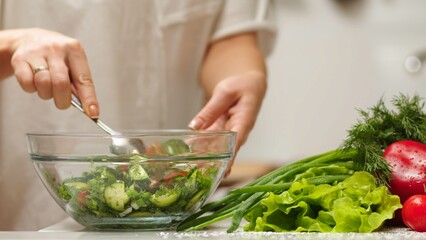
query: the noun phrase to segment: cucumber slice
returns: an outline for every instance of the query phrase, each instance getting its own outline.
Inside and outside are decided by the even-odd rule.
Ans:
[[[179,139],[171,139],[161,144],[161,146],[164,152],[165,153],[171,156],[190,152],[190,148],[189,147],[183,140]]]
[[[144,157],[138,154],[136,155],[132,155],[134,156],[129,157],[130,162],[143,162],[147,161],[147,158]]]
[[[170,191],[166,193],[160,194],[155,194],[150,197],[150,202],[156,206],[162,208],[169,206],[175,202],[180,196],[180,191],[175,191]]]
[[[132,165],[129,169],[129,175],[132,180],[143,180],[149,178],[148,174],[146,172],[142,166],[138,164],[134,165]]]
[[[129,200],[129,196],[126,194],[125,190],[125,186],[123,181],[118,181],[105,188],[104,193],[104,197],[108,206],[113,209],[117,211],[124,211],[125,207]]]

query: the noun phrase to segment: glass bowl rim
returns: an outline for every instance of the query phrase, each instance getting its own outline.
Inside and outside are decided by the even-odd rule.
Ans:
[[[156,137],[179,136],[219,136],[224,135],[235,136],[237,133],[233,131],[223,130],[199,130],[177,129],[168,129],[160,130],[130,130],[122,131],[120,135],[110,135],[106,133],[77,132],[63,131],[58,131],[54,133],[44,132],[30,132],[25,134],[29,137],[79,137],[90,138],[126,137]]]

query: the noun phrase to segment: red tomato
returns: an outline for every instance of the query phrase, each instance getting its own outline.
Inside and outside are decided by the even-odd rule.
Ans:
[[[145,153],[150,156],[155,155],[155,149],[153,147],[149,146],[147,148],[146,146]]]
[[[86,196],[90,194],[89,193],[88,191],[82,191],[84,192],[80,192],[77,197],[77,202],[83,207],[87,208],[87,205],[85,201]]]
[[[182,176],[186,177],[188,174],[188,172],[180,170],[178,171],[174,171],[167,174],[162,180],[162,181],[167,182],[171,181],[172,180],[177,177]]]
[[[411,196],[425,193],[424,185],[426,182],[426,145],[415,141],[407,140],[399,141],[392,144],[387,147],[384,153],[385,160],[389,163],[392,168],[391,170],[392,178],[390,185],[390,191],[400,197],[402,203]]]
[[[119,167],[119,171],[124,172],[128,172],[128,165],[120,165]]]
[[[156,143],[151,144],[151,146],[146,147],[145,151],[147,155],[152,156],[162,155],[163,153],[162,149],[161,144],[156,142]]]
[[[402,210],[402,217],[405,225],[415,231],[422,232],[426,232],[426,195],[414,195],[409,198],[404,202]]]

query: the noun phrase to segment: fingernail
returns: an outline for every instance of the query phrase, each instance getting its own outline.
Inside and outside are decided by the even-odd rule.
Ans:
[[[89,108],[89,116],[93,119],[95,119],[99,118],[99,114],[98,109],[96,105],[90,105]]]
[[[192,129],[196,130],[201,128],[203,124],[203,121],[200,119],[194,119],[189,123],[188,127],[191,129]]]

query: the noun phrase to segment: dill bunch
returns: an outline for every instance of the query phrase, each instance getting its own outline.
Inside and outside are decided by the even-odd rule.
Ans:
[[[417,95],[411,96],[400,94],[391,99],[392,108],[386,107],[383,97],[379,100],[377,104],[365,110],[357,109],[361,117],[348,131],[348,136],[344,141],[341,148],[344,151],[356,149],[357,153],[354,160],[355,166],[358,169],[369,172],[375,175],[379,184],[386,184],[391,177],[391,167],[383,157],[383,153],[387,146],[394,142],[408,139],[424,143],[426,143],[426,115],[424,111],[425,101]]]

